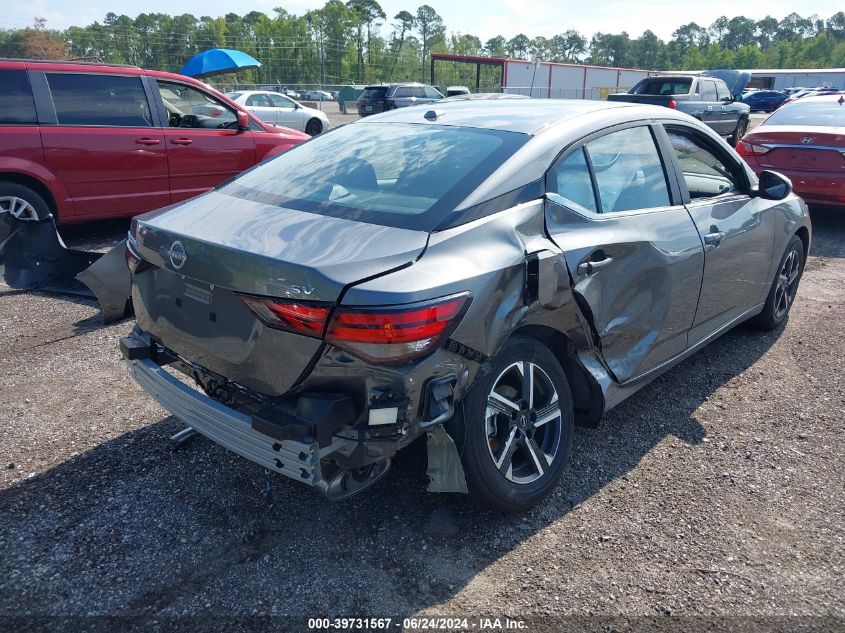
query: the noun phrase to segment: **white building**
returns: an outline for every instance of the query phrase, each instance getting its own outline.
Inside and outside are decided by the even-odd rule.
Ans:
[[[811,88],[820,86],[837,88],[845,90],[845,67],[836,69],[750,69],[745,71],[751,73],[750,87],[754,88],[780,90],[787,88],[798,87]]]

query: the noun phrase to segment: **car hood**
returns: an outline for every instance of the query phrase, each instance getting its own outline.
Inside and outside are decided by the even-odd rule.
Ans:
[[[733,96],[740,95],[747,85],[751,77],[750,73],[742,71],[722,69],[701,72],[703,76],[713,77],[721,80],[725,82]]]

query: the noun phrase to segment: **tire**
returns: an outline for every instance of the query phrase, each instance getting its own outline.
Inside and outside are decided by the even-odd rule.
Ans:
[[[492,370],[476,381],[464,399],[455,421],[467,486],[472,501],[484,507],[505,512],[520,512],[537,505],[553,491],[568,465],[574,430],[574,416],[571,394],[566,376],[558,361],[548,348],[531,338],[515,337],[508,341],[494,361]],[[526,402],[525,367],[533,378],[531,391],[533,402]]]
[[[323,127],[321,122],[319,119],[313,118],[308,121],[305,128],[305,133],[311,136],[315,136],[319,134],[323,131]]]
[[[781,326],[786,320],[795,297],[805,264],[805,257],[803,241],[795,234],[790,241],[781,259],[762,312],[753,319],[752,323],[760,329],[771,331]]]
[[[733,133],[729,138],[729,142],[732,147],[736,147],[738,143],[745,134],[747,130],[748,126],[748,118],[744,117],[741,117],[738,122],[736,127]]]
[[[12,216],[23,221],[36,221],[45,219],[51,215],[51,208],[40,194],[30,188],[15,182],[0,182],[0,212],[10,212]]]

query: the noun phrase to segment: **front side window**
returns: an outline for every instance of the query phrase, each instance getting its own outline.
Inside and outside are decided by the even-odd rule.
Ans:
[[[443,96],[434,88],[430,86],[425,86],[424,91],[426,98],[439,99]]]
[[[737,189],[740,181],[736,168],[727,161],[719,157],[716,152],[694,132],[679,128],[667,128],[668,135],[679,162],[691,200],[711,198]]]
[[[127,127],[151,127],[153,123],[147,98],[140,78],[104,74],[58,73],[46,73],[59,125],[69,125]]]
[[[722,81],[716,81],[715,83],[717,91],[717,96],[719,101],[728,102],[732,101],[732,96],[729,91],[726,84]]]
[[[294,147],[275,158],[246,172],[221,189],[222,193],[255,201],[325,215],[402,228],[431,231],[447,218],[460,213],[456,207],[522,145],[531,137],[523,134],[471,128],[393,123],[348,125]]]
[[[0,86],[4,86],[0,93],[0,125],[19,125],[36,124],[37,118],[32,93],[27,74],[25,70],[0,70]]]
[[[585,148],[593,170],[599,195],[600,210],[604,213],[669,206],[670,198],[663,166],[655,143],[648,127],[640,126],[614,132],[586,144]]]
[[[227,105],[207,94],[191,86],[183,84],[161,81],[157,81],[163,104],[168,113],[170,127],[215,129],[236,127],[237,118],[233,110]]]

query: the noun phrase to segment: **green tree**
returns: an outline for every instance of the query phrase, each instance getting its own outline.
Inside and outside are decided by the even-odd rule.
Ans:
[[[429,5],[422,5],[417,9],[414,24],[420,36],[420,40],[422,48],[421,53],[421,62],[422,78],[424,79],[426,75],[426,67],[427,59],[434,45],[444,39],[445,31],[445,26],[442,17],[438,14],[434,8]]]

